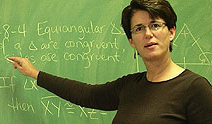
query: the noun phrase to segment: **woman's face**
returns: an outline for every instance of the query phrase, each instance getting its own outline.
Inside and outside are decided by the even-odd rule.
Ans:
[[[169,45],[171,40],[173,40],[175,35],[175,28],[173,28],[169,30],[167,26],[166,27],[164,19],[158,18],[154,20],[152,19],[151,18],[148,12],[141,10],[139,10],[135,12],[131,19],[131,29],[135,31],[136,28],[138,32],[136,33],[132,31],[132,39],[129,39],[130,45],[138,51],[138,52],[141,56],[143,60],[155,60],[160,59],[166,57],[170,57]],[[139,28],[143,26],[142,25],[146,26],[146,29]],[[148,27],[149,23],[151,25],[151,29]],[[140,29],[144,30],[142,31],[140,31]],[[159,27],[158,24],[161,24]],[[154,28],[157,27],[159,28]]]

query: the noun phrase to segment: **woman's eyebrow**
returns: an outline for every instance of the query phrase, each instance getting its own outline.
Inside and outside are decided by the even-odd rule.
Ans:
[[[133,27],[138,26],[145,26],[141,23],[137,24]]]
[[[160,22],[156,20],[152,20],[152,22],[151,20],[149,24],[157,22]],[[137,24],[133,27],[137,26],[141,26],[141,25],[145,26],[141,23]]]

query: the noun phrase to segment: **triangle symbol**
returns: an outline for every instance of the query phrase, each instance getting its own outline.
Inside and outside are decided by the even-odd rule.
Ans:
[[[33,41],[32,40],[29,46],[29,50],[38,50]]]
[[[196,38],[190,30],[186,23],[184,24],[178,35],[176,37],[174,41],[173,42],[173,51],[174,51],[172,55],[173,61],[180,65],[211,65],[211,63],[212,63],[208,57],[209,53],[210,54],[212,55],[212,53],[206,52],[205,53],[200,44],[201,40],[200,38]]]

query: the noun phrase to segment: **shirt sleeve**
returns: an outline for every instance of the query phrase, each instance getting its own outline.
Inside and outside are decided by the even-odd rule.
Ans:
[[[198,77],[190,86],[187,93],[187,115],[189,123],[190,124],[211,124],[212,122],[212,87],[210,83],[204,78],[202,77]]]
[[[111,82],[108,82],[104,84],[93,85],[84,83],[77,81],[59,77],[48,74],[40,71],[38,77],[37,82],[38,86],[42,87],[51,92],[62,98],[80,106],[90,108],[104,110],[117,110],[119,102],[119,91],[121,87],[122,79],[120,78],[115,81]]]

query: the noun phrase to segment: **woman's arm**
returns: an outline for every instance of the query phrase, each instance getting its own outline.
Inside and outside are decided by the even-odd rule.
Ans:
[[[55,76],[44,72],[38,71],[31,63],[27,58],[13,57],[9,57],[9,59],[13,60],[14,68],[17,69],[24,75],[37,79],[37,83],[38,85],[55,94],[62,98],[67,100],[78,105],[91,108],[105,110],[116,110],[118,106],[119,98],[118,96],[120,87],[122,81],[123,80],[119,79],[115,81],[97,85],[92,85],[69,79]]]

